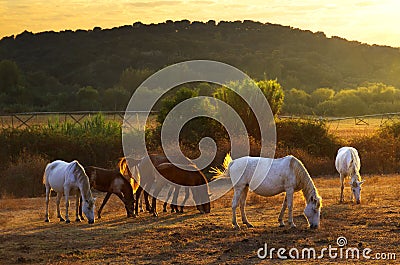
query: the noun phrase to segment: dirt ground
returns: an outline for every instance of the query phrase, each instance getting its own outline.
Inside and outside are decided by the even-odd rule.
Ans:
[[[352,263],[377,264],[377,256],[394,259],[392,253],[396,253],[397,263],[400,258],[400,175],[391,175],[387,176],[364,176],[365,182],[362,192],[362,205],[356,205],[349,202],[350,187],[345,188],[346,203],[338,204],[340,190],[338,177],[322,177],[314,179],[316,185],[323,200],[320,229],[310,230],[303,215],[304,202],[300,193],[295,194],[294,218],[298,228],[278,227],[277,219],[283,195],[267,198],[250,193],[247,202],[247,216],[255,227],[250,229],[243,227],[239,232],[233,229],[231,223],[231,205],[232,191],[213,203],[210,214],[201,215],[193,208],[187,208],[184,214],[168,213],[160,213],[158,219],[145,212],[136,218],[127,218],[122,204],[114,194],[103,210],[102,218],[91,226],[87,222],[66,224],[58,222],[55,212],[55,197],[50,201],[51,223],[44,223],[45,198],[19,199],[0,199],[0,264],[152,264],[260,264],[277,263],[281,261],[277,256],[277,249],[284,248],[286,257],[292,248],[298,249],[300,258],[305,248],[314,248],[318,258],[323,248],[337,248],[337,258],[332,260],[326,250],[322,259],[309,259],[306,250],[305,259],[290,259],[291,263],[307,263],[315,262],[319,264]],[[359,248],[361,258],[346,260],[345,255],[347,248]],[[272,258],[260,259],[257,254],[264,255],[264,249],[266,243],[268,253],[275,247]],[[338,248],[337,238],[345,237],[348,245]],[[98,209],[105,194],[98,193],[96,205]],[[362,256],[362,251],[370,247],[369,259]],[[70,208],[71,220],[74,220],[74,199]],[[396,263],[396,260],[379,260],[383,264]],[[161,212],[161,202],[157,207]],[[340,259],[340,249],[343,253]],[[292,256],[296,254],[293,250]]]

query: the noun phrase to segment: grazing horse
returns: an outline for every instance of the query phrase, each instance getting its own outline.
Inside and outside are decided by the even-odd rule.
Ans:
[[[178,185],[183,186],[190,186],[188,187],[200,186],[199,191],[191,189],[196,205],[197,209],[202,213],[210,213],[210,202],[208,186],[208,181],[204,175],[195,165],[191,164],[179,165],[189,170],[185,170],[171,163],[163,163],[156,166],[157,171],[166,179]],[[154,194],[156,198],[161,189],[165,185],[165,181],[157,177],[156,184]],[[172,204],[176,206],[179,192],[179,186],[174,186],[175,188],[174,196],[172,200]],[[186,193],[183,204],[185,203],[189,195],[187,190]],[[153,196],[153,206],[155,209],[155,199]],[[181,206],[181,210],[183,213],[183,206]],[[178,212],[178,208],[176,207],[176,211]]]
[[[76,221],[80,223],[80,219],[78,215],[79,199],[82,195],[83,203],[83,211],[88,219],[89,224],[94,223],[94,208],[95,199],[93,198],[91,193],[89,179],[85,172],[84,168],[76,160],[69,163],[59,160],[56,161],[52,162],[47,165],[44,173],[43,182],[46,188],[46,208],[45,221],[49,223],[49,198],[51,189],[57,192],[57,216],[61,221],[65,221],[60,212],[60,203],[62,195],[65,194],[66,215],[65,213],[66,223],[70,223],[68,214],[69,202],[69,194],[76,194]]]
[[[119,170],[122,175],[129,181],[132,187],[133,191],[136,195],[136,199],[135,210],[134,208],[135,215],[138,215],[139,209],[139,204],[142,212],[143,211],[142,204],[142,200],[140,200],[141,193],[143,189],[140,185],[140,174],[137,173],[137,165],[140,163],[141,159],[134,159],[130,157],[123,157],[119,160],[118,164]],[[146,206],[146,210],[151,212],[150,205],[148,199],[148,194],[145,190],[144,193],[144,198]],[[132,168],[134,173],[132,174],[130,167],[131,168]]]
[[[285,192],[286,193],[278,219],[280,226],[284,226],[283,217],[287,206],[288,210],[288,221],[291,227],[295,227],[293,220],[293,201],[294,193],[301,190],[307,203],[304,212],[311,229],[319,227],[322,200],[309,174],[301,161],[293,156],[287,156],[282,158],[276,159],[246,156],[230,161],[230,163],[223,163],[228,165],[222,174],[215,177],[230,177],[233,184],[234,192],[232,203],[232,223],[235,229],[240,229],[236,219],[236,209],[239,203],[243,223],[249,227],[253,227],[248,220],[245,211],[245,204],[247,195],[249,188],[258,195],[269,197]]]
[[[134,178],[139,181],[141,188],[138,189],[136,193],[136,198],[139,198],[142,190],[151,189],[156,182],[157,178],[157,172],[155,172],[154,168],[163,163],[170,163],[167,157],[163,155],[150,154],[149,156],[146,156],[139,160],[135,160],[132,162],[127,161],[130,167],[135,167],[135,171],[137,175]],[[154,216],[158,216],[156,209],[156,198],[152,198],[152,206],[150,207],[150,211]],[[188,158],[184,158],[178,163],[186,165],[191,165],[195,166],[192,161]],[[147,198],[147,193],[145,192],[144,196],[147,208],[148,201]],[[135,211],[138,212],[138,202],[136,201]],[[164,180],[163,184],[167,185]]]
[[[121,200],[124,203],[127,214],[127,217],[134,217],[134,201],[133,190],[131,185],[129,181],[121,175],[119,171],[113,170],[109,170],[91,166],[87,166],[85,170],[89,178],[91,187],[99,191],[107,193],[98,211],[98,218],[101,219],[101,212],[103,208],[109,199],[112,194],[116,194]]]
[[[341,147],[338,151],[336,158],[335,165],[338,172],[340,174],[341,188],[340,202],[344,202],[344,197],[343,193],[344,187],[344,179],[351,176],[350,185],[352,191],[350,194],[350,201],[352,201],[353,193],[356,200],[356,203],[359,204],[361,203],[361,185],[365,182],[361,180],[360,172],[359,174],[361,165],[360,160],[358,153],[356,149],[352,147]]]

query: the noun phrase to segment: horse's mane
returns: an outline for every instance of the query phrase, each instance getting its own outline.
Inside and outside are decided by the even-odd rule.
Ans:
[[[92,196],[90,186],[90,180],[88,176],[87,176],[83,166],[76,160],[75,160],[71,162],[70,169],[71,169],[73,174],[79,178],[81,179],[85,179],[80,183],[83,185],[83,190],[80,192],[84,192],[86,193],[81,195],[85,197],[83,198],[92,198]]]
[[[300,181],[301,188],[304,196],[308,204],[310,202],[312,198],[315,198],[318,202],[317,201],[317,206],[318,208],[322,207],[322,200],[318,193],[313,181],[304,165],[303,164],[300,160],[293,156],[290,162],[290,167],[294,170],[296,177],[298,177]]]
[[[125,176],[129,177],[129,180],[127,179],[127,182],[128,180],[133,190],[134,194],[139,187],[139,182],[134,179],[132,174],[129,168],[128,162],[126,157],[123,157],[119,159],[118,166],[120,172],[122,176]],[[135,163],[135,167],[137,166]],[[124,178],[126,179],[125,177]]]

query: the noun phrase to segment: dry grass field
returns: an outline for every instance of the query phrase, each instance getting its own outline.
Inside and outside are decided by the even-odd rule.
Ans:
[[[187,208],[184,214],[162,213],[157,219],[144,212],[137,218],[126,218],[122,204],[114,195],[103,211],[102,218],[92,225],[85,223],[60,223],[55,217],[55,197],[50,203],[51,223],[44,223],[44,198],[20,199],[0,199],[0,264],[157,264],[264,264],[280,262],[275,251],[272,259],[262,260],[257,257],[257,250],[267,244],[268,248],[284,248],[288,251],[292,248],[315,248],[318,256],[323,248],[337,247],[336,239],[342,235],[349,241],[343,249],[352,247],[362,249],[369,248],[373,251],[368,254],[374,258],[376,253],[395,253],[400,260],[400,175],[390,175],[386,176],[363,176],[366,180],[362,192],[362,205],[356,205],[349,202],[349,187],[345,188],[346,203],[338,204],[340,190],[338,176],[316,178],[315,183],[323,200],[320,229],[310,230],[302,213],[304,205],[300,192],[295,195],[294,219],[297,225],[297,229],[279,228],[277,220],[283,195],[267,198],[250,193],[247,202],[247,211],[249,219],[256,227],[237,231],[232,228],[230,203],[232,196],[232,191],[213,203],[211,213],[204,215],[198,214],[194,208]],[[322,260],[290,260],[291,263],[309,263],[314,262],[319,264],[356,263],[355,259],[330,259],[327,252]],[[375,259],[364,259],[360,253],[360,261],[364,264],[375,264],[379,262]],[[97,209],[105,194],[98,193]],[[380,264],[397,263],[393,260],[383,260]],[[157,208],[161,211],[161,202]],[[71,202],[72,210],[75,202]]]

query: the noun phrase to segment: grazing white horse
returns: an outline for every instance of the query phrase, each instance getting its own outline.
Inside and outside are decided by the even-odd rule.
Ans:
[[[262,196],[269,197],[285,192],[286,193],[278,219],[280,226],[284,226],[283,217],[287,206],[288,210],[288,221],[291,227],[295,227],[293,220],[293,202],[294,192],[302,191],[307,204],[305,208],[304,213],[307,218],[310,228],[318,228],[320,220],[320,212],[322,204],[322,200],[312,180],[304,166],[298,159],[293,156],[287,156],[282,158],[276,159],[246,156],[233,160],[228,164],[226,160],[223,165],[228,165],[222,175],[215,177],[230,177],[233,184],[234,192],[232,203],[232,223],[235,228],[240,229],[236,219],[236,209],[239,203],[243,223],[250,227],[254,227],[249,222],[246,216],[245,209],[245,202],[249,188],[257,194]]]
[[[46,167],[43,179],[46,189],[46,208],[45,221],[49,223],[49,217],[48,213],[49,209],[49,201],[50,191],[53,190],[57,193],[57,216],[61,221],[65,221],[60,212],[60,203],[62,195],[65,195],[66,211],[65,215],[66,223],[70,223],[68,214],[69,200],[69,194],[76,194],[76,221],[80,221],[79,214],[78,216],[79,201],[80,196],[82,196],[83,206],[83,211],[88,219],[89,224],[94,223],[94,205],[95,199],[93,198],[91,193],[89,179],[85,172],[83,167],[76,160],[69,163],[60,160],[56,160],[48,164]]]
[[[350,185],[352,191],[350,197],[350,201],[352,201],[353,193],[356,200],[356,203],[359,204],[361,203],[361,185],[365,182],[361,180],[360,172],[359,174],[361,165],[360,160],[358,153],[356,149],[352,147],[343,147],[338,150],[335,163],[336,168],[340,175],[341,189],[340,202],[344,201],[343,191],[344,189],[344,179],[351,176]]]

